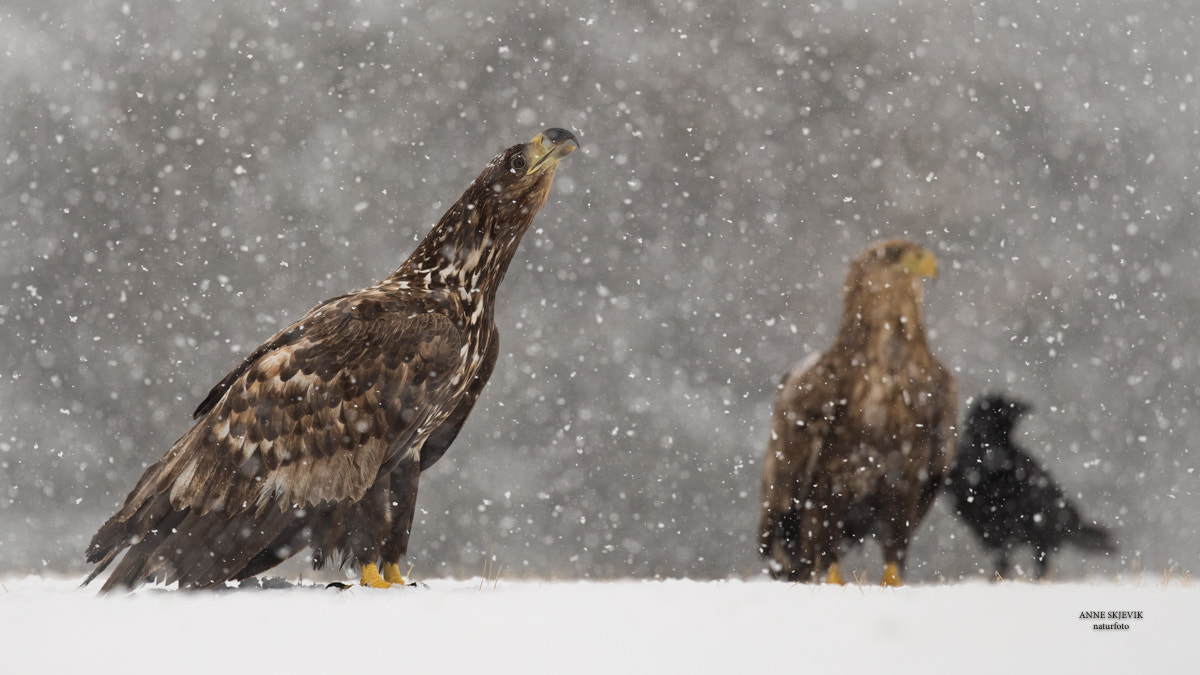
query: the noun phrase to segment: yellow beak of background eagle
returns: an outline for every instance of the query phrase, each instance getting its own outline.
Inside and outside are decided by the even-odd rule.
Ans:
[[[559,161],[579,147],[578,140],[571,132],[560,128],[550,128],[535,136],[526,146],[524,153],[526,157],[526,176],[555,167]]]
[[[937,260],[932,252],[922,248],[916,248],[904,253],[897,264],[906,274],[914,274],[933,279],[937,277],[938,267]]]

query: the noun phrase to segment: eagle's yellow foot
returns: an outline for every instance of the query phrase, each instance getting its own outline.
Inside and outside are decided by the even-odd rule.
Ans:
[[[377,567],[374,563],[361,566],[360,585],[375,588],[390,588],[394,584],[381,576]]]
[[[845,582],[841,576],[839,564],[834,563],[829,566],[825,580],[827,584],[845,585]]]
[[[395,585],[406,586],[407,584],[400,571],[398,563],[385,563],[383,570],[383,578],[385,581]]]
[[[883,586],[898,587],[903,585],[901,578],[898,564],[889,561],[885,566],[883,577],[881,582]]]

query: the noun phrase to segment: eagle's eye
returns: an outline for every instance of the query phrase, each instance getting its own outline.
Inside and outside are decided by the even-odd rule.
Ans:
[[[511,170],[518,171],[523,171],[526,166],[526,160],[523,155],[518,153],[513,156],[510,162]]]

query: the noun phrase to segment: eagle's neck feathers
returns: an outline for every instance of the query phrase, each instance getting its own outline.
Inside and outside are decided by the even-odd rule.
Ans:
[[[855,353],[865,353],[868,359],[888,361],[898,358],[905,358],[914,353],[928,353],[928,346],[921,313],[921,281],[914,279],[905,283],[876,285],[856,283],[846,295],[842,325],[836,339],[839,350]]]
[[[497,192],[490,184],[480,184],[478,180],[444,215],[404,263],[381,284],[388,286],[399,286],[408,291],[447,291],[459,299],[471,324],[491,321],[496,293],[514,257],[521,239],[548,195],[549,181],[537,184],[536,189],[516,195]]]

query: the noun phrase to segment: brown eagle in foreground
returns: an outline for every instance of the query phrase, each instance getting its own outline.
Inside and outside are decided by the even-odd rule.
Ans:
[[[930,352],[921,316],[922,278],[936,276],[936,260],[930,252],[902,239],[875,243],[851,263],[846,281],[842,324],[830,350],[794,366],[782,382],[775,409],[764,469],[759,547],[774,577],[806,582],[823,572],[830,583],[844,583],[837,563],[844,548],[874,536],[882,545],[885,564],[883,584],[900,586],[910,536],[931,506],[951,467],[954,451],[957,398],[954,378]]]
[[[420,473],[436,462],[452,443],[492,373],[499,351],[494,317],[495,295],[523,235],[547,199],[558,162],[579,145],[567,130],[552,128],[497,155],[399,268],[377,284],[324,302],[260,346],[213,388],[195,412],[196,422],[161,459],[146,470],[119,511],[100,528],[87,548],[87,561],[98,565],[84,583],[89,583],[128,548],[103,586],[103,591],[150,581],[201,589],[257,575],[308,547],[316,568],[331,561],[358,565],[363,586],[404,585],[399,566],[409,543]]]

